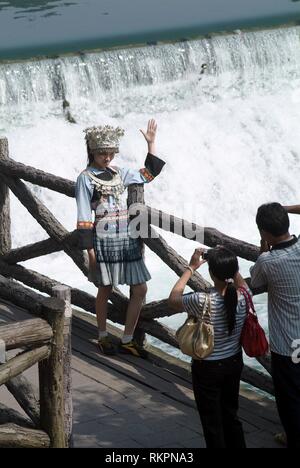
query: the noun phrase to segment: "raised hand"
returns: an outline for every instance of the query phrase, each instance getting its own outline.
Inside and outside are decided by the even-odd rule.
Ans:
[[[147,131],[140,129],[141,134],[142,133],[148,144],[149,145],[154,144],[156,137],[157,128],[157,124],[155,120],[153,119],[152,119],[148,121],[148,124]]]
[[[207,262],[205,259],[204,261],[202,256],[205,251],[205,249],[199,248],[195,250],[193,255],[190,260],[189,265],[193,270],[197,270],[201,265]]]

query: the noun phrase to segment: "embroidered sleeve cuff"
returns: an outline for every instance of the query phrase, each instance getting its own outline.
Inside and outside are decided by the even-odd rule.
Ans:
[[[145,169],[142,169],[148,172],[152,177],[152,180],[161,173],[161,172],[163,168],[166,163],[161,159],[154,155],[150,153],[148,153],[145,162]]]
[[[87,221],[78,221],[77,225],[77,229],[93,229],[93,222]]]

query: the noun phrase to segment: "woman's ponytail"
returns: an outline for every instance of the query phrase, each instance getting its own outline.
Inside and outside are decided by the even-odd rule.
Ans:
[[[224,299],[224,304],[226,309],[228,324],[228,329],[229,335],[232,335],[236,322],[236,313],[238,301],[237,291],[235,287],[232,283],[228,283],[225,294]]]
[[[228,331],[230,336],[234,329],[236,321],[236,314],[238,302],[238,298],[236,289],[233,283],[229,282],[228,278],[234,278],[234,277],[238,271],[238,259],[234,253],[225,247],[218,247],[208,251],[208,263],[210,272],[219,280],[228,282],[224,298],[224,303],[226,310],[228,322]]]

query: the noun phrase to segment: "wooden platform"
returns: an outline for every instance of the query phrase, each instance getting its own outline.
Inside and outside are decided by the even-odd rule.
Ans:
[[[186,364],[177,365],[177,360],[151,347],[150,359],[146,361],[128,356],[107,357],[98,353],[95,343],[97,332],[94,317],[75,311],[73,326],[73,365],[74,437],[75,447],[92,448],[138,448],[142,447],[155,448],[198,448],[205,447],[203,435],[192,392],[190,375]],[[274,402],[246,389],[241,390],[240,417],[243,422],[248,448],[282,448],[274,440],[274,435],[282,431]],[[0,324],[16,320],[23,320],[30,317],[24,310],[5,302],[0,302]],[[0,390],[0,401],[5,404],[22,412],[4,386]],[[25,374],[37,385],[37,373],[35,368]]]

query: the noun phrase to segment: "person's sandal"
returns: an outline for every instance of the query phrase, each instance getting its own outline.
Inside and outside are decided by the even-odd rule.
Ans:
[[[278,433],[276,434],[275,434],[274,438],[277,443],[283,446],[286,446],[287,444],[287,438],[285,433]]]
[[[116,347],[108,336],[107,336],[98,340],[98,347],[100,350],[102,354],[109,355],[113,355],[117,354],[117,350]]]
[[[128,343],[123,344],[125,343],[120,342],[119,347],[119,352],[125,354],[134,355],[132,356],[139,357],[145,359],[149,358],[148,357],[148,352],[141,346],[136,343],[137,342],[133,340]]]

